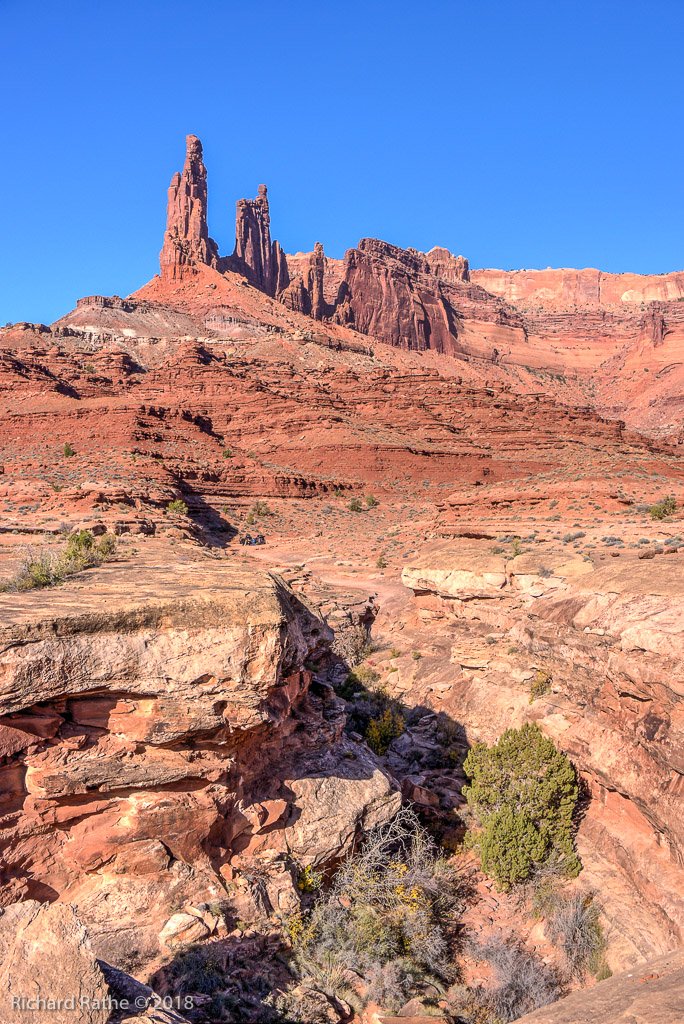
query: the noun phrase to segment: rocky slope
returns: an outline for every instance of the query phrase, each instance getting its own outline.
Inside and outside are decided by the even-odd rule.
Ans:
[[[638,966],[635,970],[622,972],[602,982],[598,988],[575,993],[553,1005],[519,1018],[521,1024],[594,1024],[595,1020],[607,1024],[671,1024],[684,1016],[684,953],[680,951],[655,958]]]

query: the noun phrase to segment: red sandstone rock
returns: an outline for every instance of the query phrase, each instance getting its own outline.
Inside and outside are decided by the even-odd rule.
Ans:
[[[202,157],[202,144],[196,136],[188,135],[186,158],[182,174],[178,172],[173,176],[168,192],[167,226],[160,258],[161,273],[164,280],[182,280],[183,268],[198,263],[214,265],[218,256],[218,245],[208,236],[207,221],[207,195],[206,172]]]
[[[243,274],[252,285],[267,294],[273,296],[287,287],[289,280],[286,258],[278,242],[271,242],[270,229],[270,216],[266,185],[259,185],[257,197],[253,200],[241,199],[236,203],[236,237],[234,254],[221,264],[226,268]]]

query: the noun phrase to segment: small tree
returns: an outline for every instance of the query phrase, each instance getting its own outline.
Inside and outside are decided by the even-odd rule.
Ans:
[[[174,514],[187,515],[188,513],[188,506],[182,499],[177,499],[170,502],[167,506],[166,511]]]
[[[677,507],[675,499],[671,496],[667,496],[648,508],[652,519],[661,520],[670,516],[676,511]]]
[[[75,455],[75,451],[69,442],[65,442],[63,449],[63,453],[65,457],[72,457]]]
[[[555,747],[552,740],[544,736],[536,723],[527,723],[520,729],[507,729],[492,748],[482,743],[475,744],[465,759],[464,771],[470,783],[463,791],[481,826],[481,832],[472,839],[481,852],[483,870],[493,875],[504,890],[527,878],[536,865],[551,861],[560,865],[567,875],[578,874],[581,864],[573,848],[572,817],[578,798],[578,786],[574,767],[565,755]]]

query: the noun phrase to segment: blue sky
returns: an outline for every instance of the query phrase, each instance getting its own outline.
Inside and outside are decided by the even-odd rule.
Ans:
[[[83,0],[0,0],[0,45],[3,241],[0,247],[0,323],[22,319],[49,322],[73,307],[78,297],[89,293],[128,294],[157,272],[169,179],[182,165],[186,133],[201,136],[209,175],[209,226],[223,253],[232,251],[235,199],[255,195],[258,183],[268,183],[273,233],[288,251],[308,250],[320,239],[329,255],[340,256],[363,235],[425,250],[438,243],[467,256],[475,267],[597,266],[605,270],[657,273],[684,268],[683,155],[683,0],[631,1],[500,0],[300,2],[233,3],[228,0],[118,0],[109,4]]]

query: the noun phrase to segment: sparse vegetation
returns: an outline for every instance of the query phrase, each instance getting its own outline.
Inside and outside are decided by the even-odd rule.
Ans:
[[[316,871],[310,863],[302,869],[297,880],[297,886],[300,891],[306,893],[316,892],[321,888],[323,880],[323,873]]]
[[[188,505],[181,499],[177,499],[170,502],[166,507],[166,511],[173,514],[184,515],[188,515]]]
[[[70,443],[66,442],[63,447],[63,453],[65,457],[69,458],[75,456],[75,451]]]
[[[370,508],[374,507],[378,505],[378,501],[372,493],[370,493],[365,495],[365,501],[366,505]]]
[[[530,684],[530,696],[529,703],[549,692],[551,688],[552,676],[544,670],[538,668]]]
[[[57,586],[70,576],[109,560],[116,552],[116,538],[111,534],[106,534],[96,543],[91,531],[81,530],[70,535],[66,545],[66,549],[59,553],[42,551],[37,553],[32,549],[27,549],[22,565],[16,576],[0,584],[0,592],[21,591]]]
[[[377,559],[376,563],[376,567],[382,569],[386,568],[388,563],[383,553],[380,553]]]
[[[349,510],[353,512],[358,512],[362,511],[362,506],[361,501],[357,498],[353,498],[350,502],[349,506]]]
[[[365,740],[374,752],[381,756],[386,753],[392,740],[400,735],[404,728],[404,717],[395,707],[389,706],[376,718],[371,718],[365,733]]]
[[[527,1013],[556,1001],[563,993],[561,982],[553,969],[545,964],[537,955],[528,951],[514,942],[494,942],[474,948],[473,953],[480,958],[489,962],[495,981],[493,987],[487,990],[481,987],[465,995],[472,1012],[465,1019],[475,1024],[504,1024],[515,1020]]]
[[[483,871],[495,877],[500,888],[505,889],[528,878],[533,871],[542,864],[551,865],[568,875],[577,874],[581,866],[573,847],[572,817],[578,797],[578,786],[574,767],[564,754],[557,750],[552,740],[544,736],[536,723],[527,723],[519,729],[507,729],[492,747],[479,743],[474,745],[465,759],[464,770],[470,783],[463,790],[479,824],[479,830],[469,836],[469,842],[480,850]]]
[[[366,986],[366,999],[381,999],[383,1005],[392,1010],[398,1009],[419,983],[449,981],[453,975],[444,927],[448,913],[458,904],[457,880],[452,868],[441,857],[413,811],[403,807],[391,822],[370,832],[359,853],[347,859],[336,874],[329,892],[318,897],[310,914],[296,914],[287,922],[292,948],[292,967],[300,977],[313,979],[320,990],[347,999],[350,994],[348,972],[357,972]]]
[[[662,520],[674,514],[678,508],[675,500],[672,496],[665,496],[657,502],[649,507],[649,512],[652,519],[657,520]]]
[[[605,966],[605,941],[600,920],[601,906],[589,892],[575,891],[569,894],[556,894],[553,900],[549,917],[548,933],[552,942],[561,950],[565,967],[569,974],[581,981],[587,973],[596,975]]]

